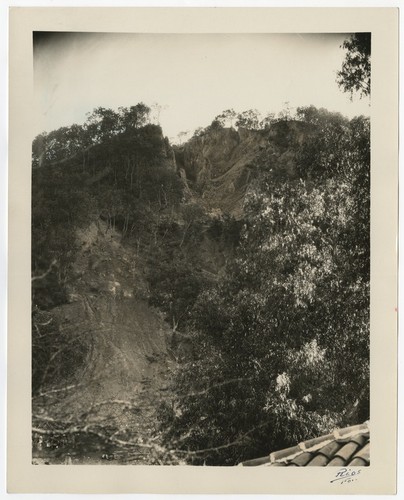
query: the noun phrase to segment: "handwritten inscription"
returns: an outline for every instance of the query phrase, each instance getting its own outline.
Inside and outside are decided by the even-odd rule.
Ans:
[[[337,471],[337,472],[334,478],[330,481],[331,483],[346,484],[351,483],[357,480],[360,475],[361,471],[361,469],[353,470],[355,469],[347,468],[342,468]]]

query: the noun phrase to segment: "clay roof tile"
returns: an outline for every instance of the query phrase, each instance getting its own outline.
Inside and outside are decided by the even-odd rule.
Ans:
[[[362,458],[356,457],[347,465],[352,466],[356,466],[360,467],[364,466],[368,466],[369,464],[364,460]]]
[[[336,440],[333,434],[327,434],[329,435],[322,436],[307,440],[300,444],[302,448],[307,450],[322,444],[326,445],[328,442]]]
[[[309,466],[326,466],[329,461],[329,458],[324,455],[320,454],[318,454],[306,465]]]
[[[336,454],[336,456],[342,458],[345,462],[345,464],[349,462],[350,460],[354,455],[357,450],[358,450],[359,446],[357,443],[351,441],[340,448]]]
[[[361,449],[369,440],[369,433],[367,433],[365,434],[357,435],[350,438],[350,440],[358,444]]]
[[[273,463],[269,463],[268,465],[275,466],[285,466],[288,464],[285,462],[271,462]]]
[[[354,466],[366,466],[370,464],[370,437],[369,422],[365,422],[364,424],[356,425],[341,429],[335,430],[333,433],[304,441],[298,445],[286,449],[273,452],[268,456],[243,462],[242,465],[249,466],[261,465],[266,466],[337,466],[341,467],[349,465]]]
[[[368,424],[366,421],[364,424],[356,425],[341,429],[339,429],[335,430],[333,434],[337,440],[340,439],[345,439],[350,437],[356,434],[360,434],[369,431]]]
[[[367,462],[368,463],[370,463],[370,443],[368,442],[364,447],[356,452],[354,458],[359,458]]]
[[[334,440],[330,443],[329,443],[320,449],[319,453],[326,456],[328,459],[332,459],[335,455],[338,450],[342,447],[342,444]]]
[[[313,454],[308,452],[303,452],[295,458],[293,459],[291,463],[292,463],[299,466],[305,466],[313,458]]]
[[[269,456],[267,456],[265,457],[248,460],[242,463],[243,466],[256,466],[263,465],[271,462]]]
[[[326,465],[329,466],[336,466],[340,467],[345,465],[345,461],[343,458],[339,457],[335,457]]]
[[[288,457],[293,458],[302,451],[299,445],[298,445],[286,449],[271,453],[270,456],[271,462],[277,462]]]

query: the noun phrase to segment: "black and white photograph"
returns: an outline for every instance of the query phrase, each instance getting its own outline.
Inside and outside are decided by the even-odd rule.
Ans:
[[[8,493],[87,494],[273,494],[393,494],[397,487],[397,344],[398,114],[398,10],[393,8],[242,8],[60,7],[11,8],[9,20],[9,73],[7,367],[7,489]]]
[[[370,32],[238,34],[161,34],[34,31],[33,40],[35,128],[32,147],[32,464],[73,465],[313,466],[366,467],[370,465],[369,345],[370,337],[370,134],[372,37]],[[335,481],[351,480],[345,474]]]

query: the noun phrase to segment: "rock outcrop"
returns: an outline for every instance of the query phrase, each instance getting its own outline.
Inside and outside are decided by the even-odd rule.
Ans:
[[[267,159],[291,172],[294,166],[292,152],[295,147],[299,147],[308,135],[314,132],[305,123],[294,121],[284,121],[275,123],[269,128],[262,130],[223,128],[211,129],[200,135],[192,138],[185,144],[174,149],[176,158],[177,169],[195,194],[200,195],[210,209],[219,209],[224,213],[228,213],[238,218],[242,213],[244,197],[258,159],[261,155],[265,154]]]

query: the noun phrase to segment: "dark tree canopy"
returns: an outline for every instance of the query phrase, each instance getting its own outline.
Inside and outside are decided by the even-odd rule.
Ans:
[[[344,92],[349,92],[352,98],[354,92],[358,92],[361,97],[366,96],[370,96],[371,88],[371,33],[356,33],[343,42],[342,48],[346,49],[347,53],[341,69],[337,74],[337,82]]]

